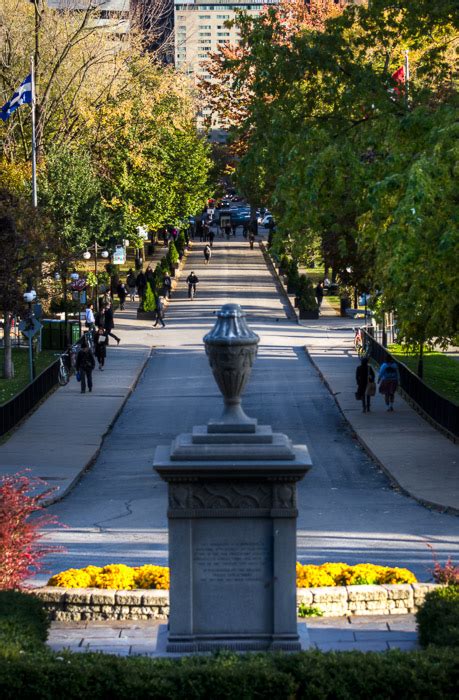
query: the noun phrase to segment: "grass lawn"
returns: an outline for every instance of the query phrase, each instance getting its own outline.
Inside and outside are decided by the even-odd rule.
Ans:
[[[459,360],[455,360],[440,352],[436,351],[424,353],[424,375],[423,379],[425,383],[438,393],[456,404],[459,404]],[[389,351],[409,368],[416,373],[417,369],[418,355],[414,352],[405,350],[403,346],[394,344],[388,347]]]
[[[0,378],[0,404],[9,400],[27,386],[29,379],[28,348],[13,348],[13,359],[15,371],[14,379],[8,380]],[[36,355],[36,369],[37,375],[57,359],[53,351],[44,350]],[[0,367],[3,368],[4,350],[0,347]]]

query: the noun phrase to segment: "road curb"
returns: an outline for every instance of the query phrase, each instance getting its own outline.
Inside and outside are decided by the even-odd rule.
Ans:
[[[66,488],[55,495],[43,500],[42,506],[47,507],[56,503],[64,499],[74,488],[79,482],[83,475],[90,470],[97,460],[103,446],[105,439],[110,433],[123,410],[128,400],[134,391],[145,369],[148,362],[151,358],[154,352],[154,346],[152,346],[143,361],[136,376],[128,389],[123,401],[110,421],[105,431],[101,434],[100,443],[93,454]]]

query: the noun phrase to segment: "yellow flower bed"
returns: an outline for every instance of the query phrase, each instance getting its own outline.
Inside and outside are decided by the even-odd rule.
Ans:
[[[134,589],[155,589],[168,590],[170,581],[169,576],[169,567],[146,565],[139,567],[131,567],[120,564],[111,564],[104,567],[89,566],[82,569],[69,569],[53,576],[48,580],[48,585],[69,588],[82,588],[93,587],[103,589],[127,590]]]
[[[69,588],[84,588],[93,587],[103,589],[128,590],[133,589],[153,589],[168,590],[170,586],[169,567],[146,565],[139,567],[131,567],[120,564],[113,564],[103,567],[88,566],[82,569],[69,569],[49,578],[48,585]],[[296,567],[297,588],[373,584],[391,584],[414,583],[418,581],[412,572],[405,568],[387,567],[365,563],[351,566],[344,563],[327,563],[320,565],[303,565],[297,562]]]
[[[412,572],[405,568],[379,566],[367,563],[354,565],[348,565],[344,563],[326,563],[322,565],[303,565],[298,562],[296,566],[297,582],[297,588],[303,588],[329,586],[362,585],[369,584],[390,584],[415,583],[417,579]]]

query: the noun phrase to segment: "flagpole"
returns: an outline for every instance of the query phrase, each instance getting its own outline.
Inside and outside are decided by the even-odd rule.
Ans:
[[[35,74],[34,55],[31,58],[31,79],[32,101],[31,105],[32,109],[32,197],[33,207],[37,208],[38,204],[37,197],[37,188],[36,155],[36,111],[35,88]]]
[[[408,110],[409,102],[409,90],[410,74],[409,55],[409,51],[405,49],[405,64],[404,68],[405,72],[405,101],[406,107]]]

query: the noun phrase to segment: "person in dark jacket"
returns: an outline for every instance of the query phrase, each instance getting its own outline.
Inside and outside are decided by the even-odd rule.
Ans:
[[[95,355],[98,361],[99,365],[99,370],[103,372],[106,356],[107,340],[107,336],[104,329],[101,325],[95,333],[94,337],[95,347]]]
[[[141,300],[144,298],[146,287],[147,282],[145,274],[145,273],[141,270],[136,279],[136,285],[138,294]]]
[[[86,393],[86,381],[88,386],[88,391],[92,392],[93,383],[92,380],[92,373],[95,366],[95,361],[86,339],[83,337],[76,360],[76,370],[80,375],[81,393]]]
[[[110,304],[106,304],[104,311],[104,328],[106,332],[106,335],[116,339],[118,346],[120,342],[120,338],[118,337],[112,332],[115,326],[114,321],[114,317],[112,308]],[[107,341],[108,343],[108,336]]]
[[[356,370],[356,377],[357,387],[356,398],[362,401],[363,412],[370,412],[371,397],[375,395],[376,391],[375,378],[375,374],[372,367],[368,364],[368,358],[364,357],[361,359],[361,363]]]
[[[171,290],[172,280],[169,274],[165,273],[163,277],[163,292],[166,299],[170,299],[171,294]]]
[[[117,287],[117,294],[119,298],[120,304],[120,310],[124,310],[127,293],[127,289],[125,283],[124,283],[120,281]]]
[[[324,294],[323,286],[323,282],[319,282],[315,288],[315,295],[319,309],[320,310]]]

